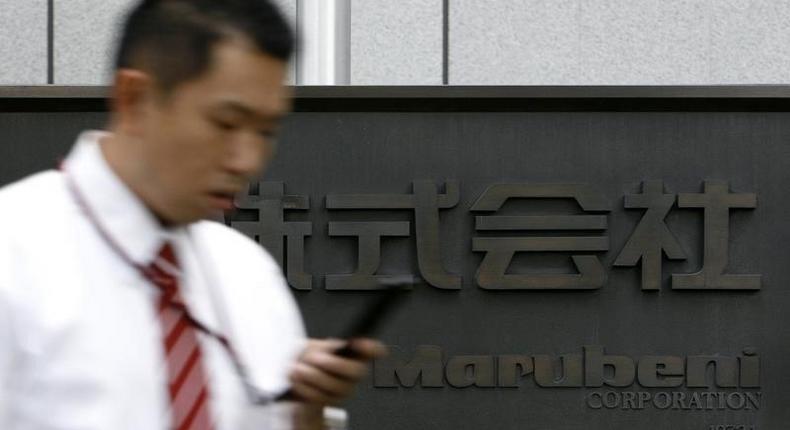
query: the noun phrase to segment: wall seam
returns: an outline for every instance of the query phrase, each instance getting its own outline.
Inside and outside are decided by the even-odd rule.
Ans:
[[[442,85],[449,85],[449,0],[443,0],[442,13],[443,17],[442,40],[443,45],[442,48]]]
[[[54,84],[54,11],[54,0],[48,0],[47,9],[47,84]]]

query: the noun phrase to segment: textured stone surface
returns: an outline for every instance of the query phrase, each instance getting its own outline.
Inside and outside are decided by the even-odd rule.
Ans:
[[[46,84],[48,63],[47,56],[47,0],[6,0],[0,2],[0,85],[29,85]]]
[[[790,83],[790,0],[722,0],[711,2],[709,17],[711,30],[710,39],[710,82],[731,84],[736,83]]]
[[[505,2],[480,2],[472,0],[452,0],[449,7],[449,84],[499,84],[561,82],[571,81],[578,73],[578,49],[580,34],[577,24],[578,9],[576,0],[516,0]]]
[[[578,28],[579,41],[575,46],[578,74],[569,77],[571,83],[590,84],[687,84],[709,82],[709,26],[705,25],[710,3],[696,0],[659,2],[651,1],[606,0],[598,2],[588,1],[579,2]]]
[[[55,83],[63,85],[104,85],[109,82],[115,50],[116,40],[119,34],[121,23],[126,13],[135,2],[134,0],[55,0]],[[295,27],[296,11],[296,0],[274,0],[288,18],[291,25]],[[293,82],[293,70],[289,74],[289,82]]]
[[[790,84],[790,0],[551,0],[516,0],[504,1],[450,0],[449,77],[450,84],[568,85],[624,84]],[[381,84],[402,85],[438,84],[442,82],[442,0],[351,0],[351,83],[359,85]],[[63,85],[107,84],[120,19],[133,0],[55,0],[54,43],[54,65],[55,83]],[[47,77],[47,0],[0,0],[0,85],[44,84]],[[275,0],[295,27],[297,0]],[[292,69],[288,82],[294,82]]]
[[[115,43],[126,11],[134,4],[134,0],[55,0],[54,25],[54,65],[55,83],[62,85],[105,85],[109,83],[115,51]]]
[[[516,0],[505,2],[482,2],[471,0],[450,0],[450,84],[576,84],[580,85],[641,84],[790,83],[790,0],[724,0],[720,1],[684,0],[657,1],[651,0]]]
[[[351,0],[351,85],[422,85],[442,83],[442,24],[443,20],[441,0]]]

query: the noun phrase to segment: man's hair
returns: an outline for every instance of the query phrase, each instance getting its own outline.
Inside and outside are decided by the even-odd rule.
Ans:
[[[143,0],[129,13],[124,25],[116,60],[116,68],[132,68],[146,71],[154,76],[162,92],[168,92],[179,84],[198,77],[211,66],[213,48],[220,42],[240,37],[249,42],[259,51],[286,62],[294,50],[294,37],[291,29],[277,8],[267,0]]]

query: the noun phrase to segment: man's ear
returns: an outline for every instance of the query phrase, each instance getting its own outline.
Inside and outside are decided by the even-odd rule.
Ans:
[[[116,125],[126,134],[135,135],[139,133],[141,124],[145,119],[147,105],[151,103],[154,90],[152,78],[147,73],[133,69],[118,69],[115,74],[112,92],[112,109],[115,116]]]

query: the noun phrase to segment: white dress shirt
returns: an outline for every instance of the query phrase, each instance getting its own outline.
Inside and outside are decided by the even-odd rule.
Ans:
[[[65,184],[68,175],[108,233],[135,262],[145,265],[151,262],[166,239],[172,242],[182,270],[180,289],[193,316],[209,328],[228,337],[248,371],[250,383],[263,392],[275,393],[287,387],[287,372],[304,344],[304,330],[297,308],[275,261],[258,244],[220,223],[204,221],[165,231],[145,206],[112,171],[104,159],[98,142],[102,132],[87,132],[82,134],[60,171],[42,172],[0,189],[0,429],[156,430],[169,428],[170,415],[160,323],[154,310],[159,291],[107,245]],[[209,381],[211,411],[219,429],[236,430],[251,424],[244,421],[253,415],[267,415],[258,407],[252,408],[227,352],[215,339],[199,334]],[[259,423],[261,429],[271,424]]]

